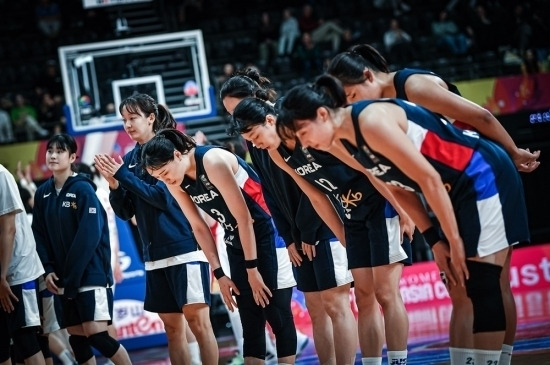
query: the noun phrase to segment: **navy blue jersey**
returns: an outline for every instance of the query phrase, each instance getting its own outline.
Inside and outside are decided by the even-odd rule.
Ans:
[[[372,204],[380,200],[385,200],[374,187],[364,174],[350,167],[328,152],[302,147],[297,143],[295,148],[291,151],[282,145],[277,149],[287,164],[294,169],[297,174],[301,176],[322,192],[333,197],[343,209],[343,213],[347,219],[362,220],[369,209],[363,205],[368,202]]]
[[[382,99],[356,102],[352,107],[352,117],[356,138],[356,147],[352,147],[349,143],[345,143],[355,158],[373,174],[387,183],[413,191],[420,192],[418,185],[396,167],[390,160],[370,148],[364,139],[359,128],[358,116],[363,109],[373,102],[392,102],[403,108],[408,120],[407,136],[422,154],[439,173],[453,203],[461,235],[467,247],[466,253],[468,257],[483,253],[474,251],[484,236],[494,238],[503,233],[509,244],[528,241],[529,237],[523,190],[520,176],[509,156],[498,144],[480,137],[476,132],[457,128],[440,116],[410,102],[398,99]]]
[[[277,211],[283,214],[275,219],[275,223],[279,232],[287,245],[295,243],[299,249],[302,242],[313,244],[321,240],[331,239],[335,236],[315,211],[310,200],[307,196],[298,186],[291,176],[281,169],[271,158],[268,151],[254,147],[249,143],[251,159],[260,177],[269,202],[273,202]]]
[[[141,146],[138,145],[123,157],[124,163],[119,169],[114,176],[119,182],[119,188],[110,192],[110,202],[116,215],[126,221],[135,215],[138,229],[142,242],[145,261],[155,261],[195,251],[200,249],[192,233],[191,226],[177,202],[172,196],[163,182],[157,180],[140,167],[141,155]]]
[[[440,76],[431,71],[418,69],[412,69],[406,68],[401,70],[400,70],[395,73],[393,81],[396,92],[396,98],[405,100],[409,100],[406,94],[405,88],[405,84],[407,80],[411,75],[418,74],[432,75],[440,78],[446,83],[448,90],[458,95],[461,95],[457,87]]]
[[[181,188],[188,193],[195,204],[221,224],[225,233],[225,243],[235,248],[242,249],[237,226],[237,221],[234,217],[217,187],[211,182],[204,168],[203,157],[211,148],[223,148],[218,146],[197,146],[194,153],[196,165],[196,180],[186,176],[181,184]],[[240,157],[236,156],[240,168],[234,176],[240,188],[254,223],[253,222],[255,234],[272,232],[274,235],[274,228],[270,212],[265,202],[259,178],[255,171]]]
[[[396,92],[396,98],[406,100],[410,100],[407,95],[405,89],[405,84],[408,78],[413,75],[417,74],[437,76],[444,81],[449,91],[460,96],[461,96],[460,92],[456,86],[443,78],[441,76],[430,71],[417,69],[409,69],[405,68],[395,73],[393,81]],[[473,130],[473,127],[467,123],[457,120],[453,122],[453,124],[463,129],[468,129]]]
[[[374,152],[363,139],[358,123],[358,116],[365,107],[374,102],[392,102],[399,105],[405,110],[409,123],[407,135],[440,174],[444,184],[454,187],[463,174],[479,143],[493,143],[481,139],[476,132],[462,130],[455,127],[445,119],[416,104],[398,99],[381,99],[377,100],[361,101],[353,104],[352,115],[356,136],[356,140],[359,153],[355,156],[373,175],[378,177],[390,184],[399,186],[411,191],[421,192],[418,185],[394,166],[392,162],[383,156]],[[456,189],[450,189],[451,197]]]
[[[246,141],[252,164],[261,181],[265,199],[271,213],[279,234],[285,242],[286,246],[301,240],[300,232],[296,224],[294,217],[299,203],[299,199],[292,200],[288,199],[280,200],[280,197],[285,196],[285,192],[292,196],[299,196],[300,190],[290,176],[279,169],[272,160],[267,151],[254,147],[252,143]],[[279,171],[282,173],[272,174],[272,171]]]
[[[45,275],[55,272],[59,279],[59,287],[64,287],[64,295],[68,298],[75,298],[80,287],[87,286],[100,286],[105,287],[113,285],[113,279],[111,265],[111,252],[107,219],[106,214],[95,192],[95,186],[93,182],[82,175],[76,175],[68,178],[58,195],[56,191],[53,177],[49,179],[39,186],[35,194],[32,228],[37,244],[37,249],[45,270]]]

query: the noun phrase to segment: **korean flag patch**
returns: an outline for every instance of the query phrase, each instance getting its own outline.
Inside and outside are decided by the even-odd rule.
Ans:
[[[90,207],[89,210],[89,214],[96,214],[96,208],[94,207]]]

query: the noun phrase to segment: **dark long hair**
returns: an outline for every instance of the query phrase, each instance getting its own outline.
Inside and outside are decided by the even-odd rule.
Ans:
[[[345,85],[350,85],[359,84],[365,81],[365,77],[364,72],[365,68],[375,71],[387,73],[390,72],[387,61],[375,48],[367,44],[359,44],[351,47],[345,52],[340,53],[332,59],[327,69],[327,73],[339,79]]]
[[[141,167],[144,169],[148,169],[157,170],[169,163],[174,159],[174,151],[176,150],[184,154],[188,154],[192,149],[196,147],[196,143],[191,137],[176,129],[170,128],[158,131],[154,137],[146,143],[143,146],[141,154]]]
[[[236,72],[227,80],[223,83],[220,89],[220,99],[222,100],[226,97],[244,98],[249,97],[256,97],[263,100],[273,102],[276,100],[277,94],[275,90],[270,87],[271,83],[269,79],[263,76],[261,76],[257,70],[253,68],[249,68],[246,70],[240,70]]]
[[[162,129],[171,128],[176,128],[176,122],[173,116],[162,104],[158,104],[152,97],[146,94],[137,94],[126,98],[119,104],[119,111],[121,115],[125,108],[129,113],[147,116],[154,113],[155,119],[153,126],[153,132],[156,132]]]
[[[264,102],[273,102],[276,100],[277,94],[275,90],[270,87],[271,82],[268,78],[261,76],[257,70],[253,68],[248,68],[250,69],[238,71],[223,84],[220,90],[220,97],[222,101],[226,97],[232,97],[242,99],[252,97],[262,100]],[[230,118],[230,124],[226,131],[228,135],[235,136],[248,131],[253,125],[246,130],[242,129],[246,126],[236,122],[233,118]]]
[[[281,102],[276,104],[276,110],[278,114],[276,124],[278,133],[281,139],[290,139],[294,138],[296,130],[294,120],[311,120],[316,118],[318,107],[325,107],[330,109],[334,109],[346,105],[346,97],[345,92],[339,80],[330,75],[321,75],[316,79],[315,83],[311,84],[298,85],[290,89]]]
[[[231,130],[240,134],[249,132],[255,125],[263,125],[268,114],[276,116],[276,112],[273,106],[269,103],[254,97],[249,97],[242,100],[236,107],[230,120]]]

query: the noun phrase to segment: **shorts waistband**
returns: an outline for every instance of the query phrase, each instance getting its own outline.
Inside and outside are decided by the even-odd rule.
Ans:
[[[191,252],[159,260],[145,262],[145,270],[148,271],[174,266],[186,263],[198,261],[207,262],[206,256],[202,250],[199,250]]]

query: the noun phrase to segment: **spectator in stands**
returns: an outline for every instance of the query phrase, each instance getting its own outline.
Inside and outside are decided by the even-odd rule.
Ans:
[[[397,17],[403,14],[403,13],[407,13],[411,11],[411,6],[401,0],[376,0],[372,2],[374,6],[379,9],[391,9],[393,16]]]
[[[296,40],[300,37],[300,31],[298,21],[293,15],[291,8],[285,8],[283,11],[283,19],[280,25],[279,31],[278,52],[278,56],[290,56],[293,52]]]
[[[93,40],[102,40],[107,38],[110,36],[112,27],[108,15],[103,8],[89,8],[91,9],[86,9],[82,20],[79,24],[80,30],[86,34],[88,39]]]
[[[477,5],[482,4],[486,6],[494,6],[493,3],[497,3],[497,1],[489,1],[467,0],[449,0],[446,5],[439,8],[445,10],[448,14],[452,14],[455,20],[459,21],[459,22],[468,18],[471,12]]]
[[[56,60],[48,60],[45,68],[43,72],[38,77],[35,82],[35,87],[38,87],[45,91],[49,92],[52,96],[57,95],[63,96],[64,92],[62,78],[59,72],[58,66]]]
[[[177,20],[179,24],[179,28],[184,29],[193,29],[198,27],[199,23],[202,18],[204,11],[204,7],[203,0],[184,0],[177,10]]]
[[[52,0],[39,0],[35,7],[35,13],[38,29],[46,36],[50,38],[56,38],[60,32],[62,24],[61,17],[61,11],[59,5],[55,2],[50,1]]]
[[[529,48],[533,48],[537,58],[541,63],[541,71],[546,71],[546,62],[548,59],[550,52],[550,40],[548,36],[550,33],[550,26],[547,15],[549,14],[550,7],[550,3],[545,2],[546,8],[543,7],[542,2],[539,2],[532,10],[532,14],[530,22],[533,30]]]
[[[488,15],[486,9],[483,5],[479,4],[473,10],[470,18],[468,22],[468,32],[473,41],[473,46],[476,50],[481,51],[493,50],[497,48],[498,44],[495,40],[496,33],[495,29],[495,25],[491,18]]]
[[[9,143],[14,141],[14,138],[12,124],[10,116],[8,112],[5,108],[11,104],[6,98],[2,97],[0,100],[0,144],[5,143]]]
[[[25,210],[29,217],[29,222],[32,223],[32,209],[34,205],[34,197],[37,187],[35,182],[32,176],[32,168],[30,164],[27,164],[23,169],[22,165],[22,161],[18,161],[16,169],[17,183],[20,189],[20,193],[24,206],[25,206]]]
[[[459,27],[454,20],[450,18],[446,10],[442,10],[439,14],[439,17],[432,22],[431,27],[433,36],[435,37],[437,46],[443,51],[448,52],[453,55],[462,55],[466,54],[471,44],[471,42],[463,31]]]
[[[384,33],[383,40],[389,59],[392,64],[403,65],[415,59],[416,57],[412,42],[412,37],[407,32],[400,28],[399,21],[395,18],[390,19],[390,28]]]
[[[66,122],[65,118],[63,114],[62,105],[58,103],[51,93],[45,92],[42,96],[41,102],[37,109],[38,115],[38,119],[43,127],[48,130],[52,135],[54,131],[64,130]]]
[[[320,48],[308,32],[302,34],[300,43],[297,47],[296,54],[297,67],[299,71],[306,80],[308,80],[323,72],[323,61]]]
[[[218,75],[215,80],[216,80],[216,89],[219,90],[221,85],[228,79],[232,76],[235,71],[235,67],[233,63],[224,63],[222,70],[222,74]]]
[[[529,14],[524,4],[517,3],[513,10],[513,20],[508,24],[507,35],[511,35],[510,44],[513,48],[518,50],[518,54],[523,55],[526,49],[529,47],[533,33],[533,29],[531,25]]]
[[[533,48],[529,48],[524,51],[519,68],[522,75],[522,80],[516,92],[516,101],[526,109],[533,109],[533,108],[541,98],[544,93],[541,90],[541,84],[538,77],[535,76],[542,70],[542,64],[539,60]]]
[[[232,76],[235,70],[235,67],[233,63],[228,62],[224,64],[222,69],[222,73],[216,76],[214,80],[215,84],[214,85],[216,92],[219,92],[220,89],[222,84],[228,79]],[[219,101],[217,102],[218,106],[218,110],[223,111],[223,107]]]
[[[298,19],[299,26],[300,32],[304,33],[305,32],[311,32],[316,29],[320,25],[320,21],[317,14],[313,10],[313,6],[307,3],[302,6],[302,11]]]
[[[279,30],[277,26],[272,22],[270,15],[267,11],[263,11],[261,15],[261,21],[260,25],[258,29],[258,39],[259,59],[259,63],[260,67],[264,67],[270,64],[270,60],[274,59],[278,53],[277,41],[279,37]]]
[[[35,108],[28,104],[26,98],[21,94],[16,94],[14,102],[15,105],[11,108],[11,118],[14,125],[14,130],[15,136],[18,141],[30,141],[35,139],[35,134],[37,134],[41,137],[45,137],[49,134],[47,130],[40,125],[37,120],[37,112]]]
[[[536,54],[532,48],[527,48],[524,52],[522,60],[521,69],[522,74],[525,75],[536,74],[542,71],[542,64],[537,58]]]
[[[315,43],[320,45],[325,42],[330,43],[332,53],[339,52],[341,39],[344,33],[344,29],[338,25],[336,21],[332,20],[326,20],[317,16],[311,4],[305,4],[302,8],[302,13],[298,21],[301,34],[309,33],[312,39]]]
[[[342,35],[342,39],[340,44],[340,48],[339,52],[344,52],[357,43],[356,41],[357,39],[356,35],[350,27],[346,27],[344,30],[344,34]]]

